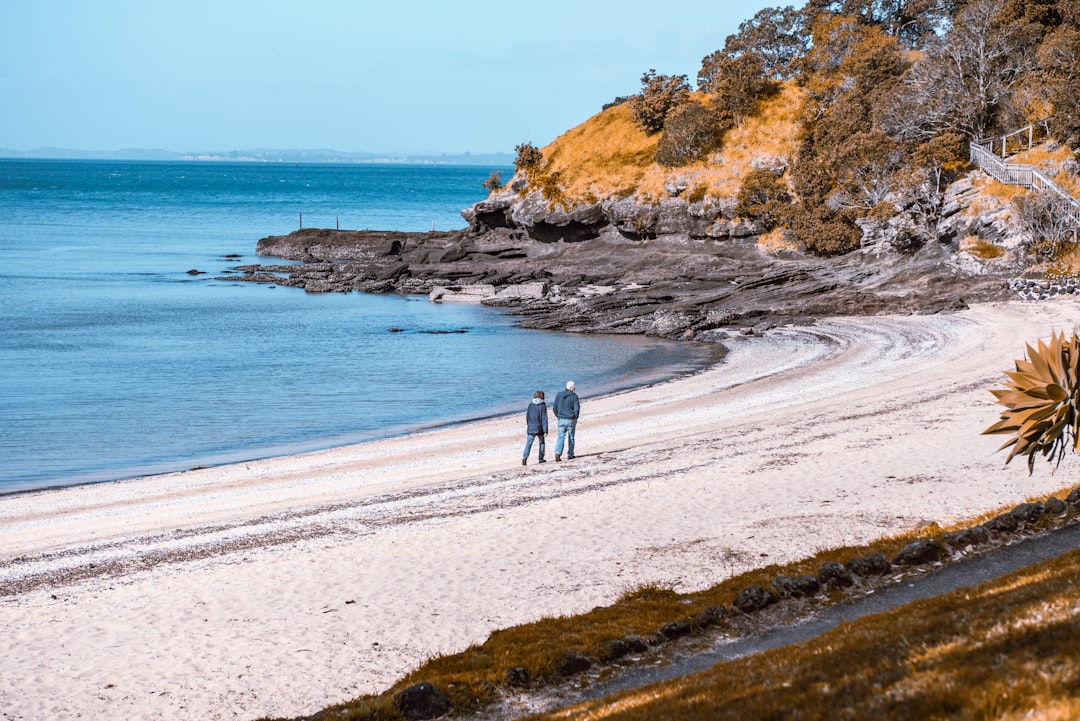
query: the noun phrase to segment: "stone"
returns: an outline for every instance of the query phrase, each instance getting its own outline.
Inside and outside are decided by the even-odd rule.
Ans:
[[[1080,508],[1080,487],[1071,491],[1067,496],[1065,500],[1067,505],[1073,508]]]
[[[733,612],[731,607],[715,605],[704,609],[695,616],[693,620],[693,624],[701,628],[706,628],[717,625],[731,617]]]
[[[1010,512],[1007,512],[995,517],[983,524],[988,529],[995,532],[1004,533],[1010,533],[1017,530],[1020,524],[1019,519]]]
[[[631,654],[642,653],[648,651],[648,644],[640,636],[634,635],[628,635],[628,636],[610,641],[605,644],[605,654],[608,659],[613,660],[619,659]]]
[[[968,528],[946,537],[944,540],[952,548],[959,550],[970,547],[983,545],[989,542],[989,533],[985,527],[980,525]]]
[[[666,640],[674,640],[681,637],[689,635],[692,631],[690,623],[683,621],[676,621],[666,624],[660,628],[659,632]]]
[[[427,682],[423,682],[399,691],[392,697],[395,705],[402,716],[409,721],[424,721],[437,718],[449,712],[451,707],[449,698],[435,686]]]
[[[765,608],[775,603],[779,600],[777,596],[762,586],[755,584],[744,589],[737,594],[733,602],[733,606],[742,613],[751,613]]]
[[[925,565],[941,560],[943,549],[937,541],[930,539],[920,539],[910,543],[903,548],[893,560],[893,565],[902,566]]]
[[[842,564],[836,561],[826,561],[821,564],[818,571],[817,578],[821,585],[827,588],[840,588],[852,586],[855,582],[853,574]]]
[[[1055,516],[1063,514],[1067,509],[1065,502],[1055,497],[1049,497],[1044,503],[1044,508],[1046,515],[1051,515]]]
[[[593,663],[589,656],[581,652],[575,651],[567,654],[559,663],[559,673],[566,678],[588,670],[592,667]]]
[[[515,666],[507,670],[507,682],[510,686],[518,688],[527,688],[530,684],[530,675],[525,667]]]
[[[1009,514],[1016,518],[1019,523],[1024,524],[1032,524],[1037,522],[1045,513],[1045,507],[1043,503],[1039,502],[1033,503],[1023,503],[1010,510]]]
[[[868,556],[862,556],[854,558],[847,564],[847,568],[855,575],[864,577],[873,576],[880,576],[888,573],[892,565],[886,557],[881,553],[875,553]]]
[[[795,577],[784,575],[778,575],[773,579],[772,588],[780,597],[806,597],[816,595],[821,589],[821,584],[815,576],[807,576]]]

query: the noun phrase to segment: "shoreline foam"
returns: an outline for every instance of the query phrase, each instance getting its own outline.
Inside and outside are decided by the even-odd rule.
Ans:
[[[363,693],[380,691],[426,658],[480,642],[493,630],[546,616],[581,612],[648,582],[695,590],[757,566],[803,558],[822,548],[865,542],[927,523],[959,520],[1059,489],[1077,462],[1069,457],[1057,478],[1042,464],[1030,478],[1020,463],[1005,468],[999,438],[978,435],[998,417],[990,393],[1028,342],[1077,323],[1080,303],[988,304],[955,315],[838,319],[739,341],[723,366],[654,386],[585,401],[579,433],[580,457],[569,463],[520,466],[521,418],[503,417],[348,447],[182,473],[0,498],[0,621],[11,639],[0,670],[7,684],[0,707],[12,718],[73,717],[253,718],[304,714]]]

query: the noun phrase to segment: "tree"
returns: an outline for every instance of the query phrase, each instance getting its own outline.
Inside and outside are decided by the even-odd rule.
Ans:
[[[667,167],[675,167],[687,164],[703,157],[708,153],[719,146],[723,131],[715,113],[695,101],[687,101],[678,106],[668,114],[664,124],[663,134],[659,140],[655,156],[656,162]]]
[[[753,53],[732,57],[723,56],[711,64],[707,82],[700,85],[701,89],[711,95],[725,122],[728,127],[738,127],[746,118],[755,114],[763,98],[775,93],[777,85],[765,77],[761,58]]]
[[[670,76],[657,74],[655,69],[651,69],[641,77],[642,88],[640,93],[631,97],[629,103],[634,121],[649,135],[662,130],[668,113],[686,99],[691,91],[686,75]]]
[[[1005,0],[971,0],[958,15],[949,32],[931,43],[925,55],[916,62],[905,78],[898,105],[909,109],[901,123],[895,123],[888,129],[903,138],[928,137],[947,131],[958,132],[972,140],[984,137],[992,130],[1013,126],[1018,122],[1011,102],[1014,89],[1027,78],[1035,67],[1035,53],[1042,31],[1038,25],[1020,20],[1002,21]]]
[[[1075,148],[1080,146],[1080,31],[1066,24],[1058,28],[1045,39],[1038,52],[1041,85],[1054,110],[1050,121],[1052,134],[1059,140]]]
[[[766,8],[761,10],[750,19],[741,23],[737,33],[727,37],[723,50],[714,53],[704,59],[698,78],[699,88],[705,89],[711,82],[714,65],[724,59],[731,59],[743,56],[754,56],[759,59],[764,78],[776,81],[790,80],[795,76],[798,63],[810,45],[810,37],[805,26],[803,14],[789,6],[784,8]]]

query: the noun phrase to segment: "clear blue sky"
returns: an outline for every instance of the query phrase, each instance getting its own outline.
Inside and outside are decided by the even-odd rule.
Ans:
[[[555,0],[539,3],[407,0],[282,2],[271,0],[1,0],[0,5],[0,146],[20,151],[49,146],[86,150],[157,148],[179,152],[260,148],[329,148],[334,150],[414,153],[509,152],[523,140],[542,145],[591,116],[614,97],[638,91],[645,70],[696,77],[703,56],[723,46],[725,38],[763,7],[785,5],[781,2],[692,0],[687,2]]]

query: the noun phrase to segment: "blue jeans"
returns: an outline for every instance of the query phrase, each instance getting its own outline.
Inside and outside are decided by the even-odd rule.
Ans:
[[[565,440],[567,451],[567,458],[574,458],[575,436],[575,432],[577,419],[565,418],[558,418],[557,426],[558,426],[556,447],[555,452],[556,456],[561,456]]]
[[[539,440],[539,460],[543,462],[545,453],[545,436],[540,434],[532,435],[528,435],[523,454],[523,459],[528,459],[535,438]]]

